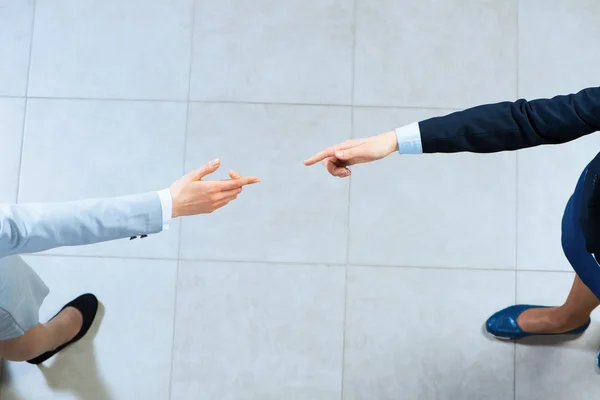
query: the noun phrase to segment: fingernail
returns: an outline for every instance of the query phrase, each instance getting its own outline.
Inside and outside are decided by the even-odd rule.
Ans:
[[[213,160],[212,160],[210,164],[213,165],[217,165],[219,163],[219,159],[218,158]]]
[[[342,151],[338,151],[335,153],[337,157],[343,157],[343,153]]]

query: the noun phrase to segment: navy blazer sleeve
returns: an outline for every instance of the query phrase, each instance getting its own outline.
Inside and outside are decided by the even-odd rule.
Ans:
[[[518,101],[484,105],[457,112],[444,116],[429,119],[419,122],[423,153],[450,153],[461,152],[490,153],[511,150],[516,150],[546,144],[559,144],[574,140],[580,137],[600,130],[600,87],[593,87],[573,94],[529,101],[522,99]]]

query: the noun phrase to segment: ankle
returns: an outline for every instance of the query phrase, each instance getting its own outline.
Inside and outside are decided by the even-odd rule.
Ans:
[[[559,327],[565,327],[574,328],[583,325],[590,318],[590,314],[576,314],[566,311],[562,307],[558,307],[551,312],[551,317],[554,323]]]

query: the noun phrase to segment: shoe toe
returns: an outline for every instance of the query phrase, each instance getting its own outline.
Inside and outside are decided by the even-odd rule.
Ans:
[[[498,331],[499,319],[497,315],[498,314],[493,314],[486,322],[486,329],[488,333],[493,334],[497,333]]]
[[[80,298],[85,305],[89,308],[93,310],[97,310],[99,302],[96,296],[92,294],[85,294],[80,297]]]
[[[498,312],[491,316],[486,322],[486,328],[487,332],[495,336],[500,337],[505,337],[508,335],[515,333],[515,327],[516,323],[513,323],[513,319],[511,316]]]
[[[493,314],[486,322],[486,331],[496,337],[511,339],[523,337],[525,333],[519,326],[517,322],[518,316],[526,309],[522,306],[510,306]]]

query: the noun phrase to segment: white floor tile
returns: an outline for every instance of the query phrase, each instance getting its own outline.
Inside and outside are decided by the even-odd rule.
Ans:
[[[483,334],[483,324],[490,314],[514,302],[515,288],[515,272],[361,267],[352,267],[348,274],[345,353],[344,400],[397,399],[478,400],[482,399],[507,400],[514,398],[514,349],[512,344],[491,339]]]
[[[0,99],[0,157],[2,168],[0,168],[0,202],[14,203],[17,199],[17,191],[19,176],[19,167],[20,163],[24,114],[25,112],[25,99]]]
[[[34,0],[22,0],[18,1],[10,0],[0,0],[0,96],[25,96],[28,76],[29,60],[32,29],[32,24],[34,8]]]
[[[519,1],[519,95],[529,98],[548,97],[576,92],[587,87],[596,87],[600,85],[597,72],[600,61],[597,38],[600,37],[600,26],[597,22],[600,17],[600,2],[593,0],[555,0],[550,4],[543,0]]]
[[[354,104],[362,105],[441,107],[462,108],[489,102],[509,100],[516,97],[517,83],[517,0],[502,1],[484,0],[449,0],[443,1],[429,0],[416,2],[389,0],[357,0]]]
[[[290,0],[283,2],[275,2],[268,0],[229,0],[225,1],[197,0],[196,5],[195,29],[191,93],[191,98],[195,100],[329,104],[351,104],[353,35],[353,0]]]
[[[187,99],[189,76],[193,0],[108,0],[100,2],[92,0],[62,0],[58,1],[38,0],[36,6],[36,13],[29,92],[29,96],[182,100]]]
[[[339,399],[341,394],[345,268],[323,266],[208,263],[180,262],[175,338],[173,380],[171,398],[181,400],[243,399],[270,400]]]

